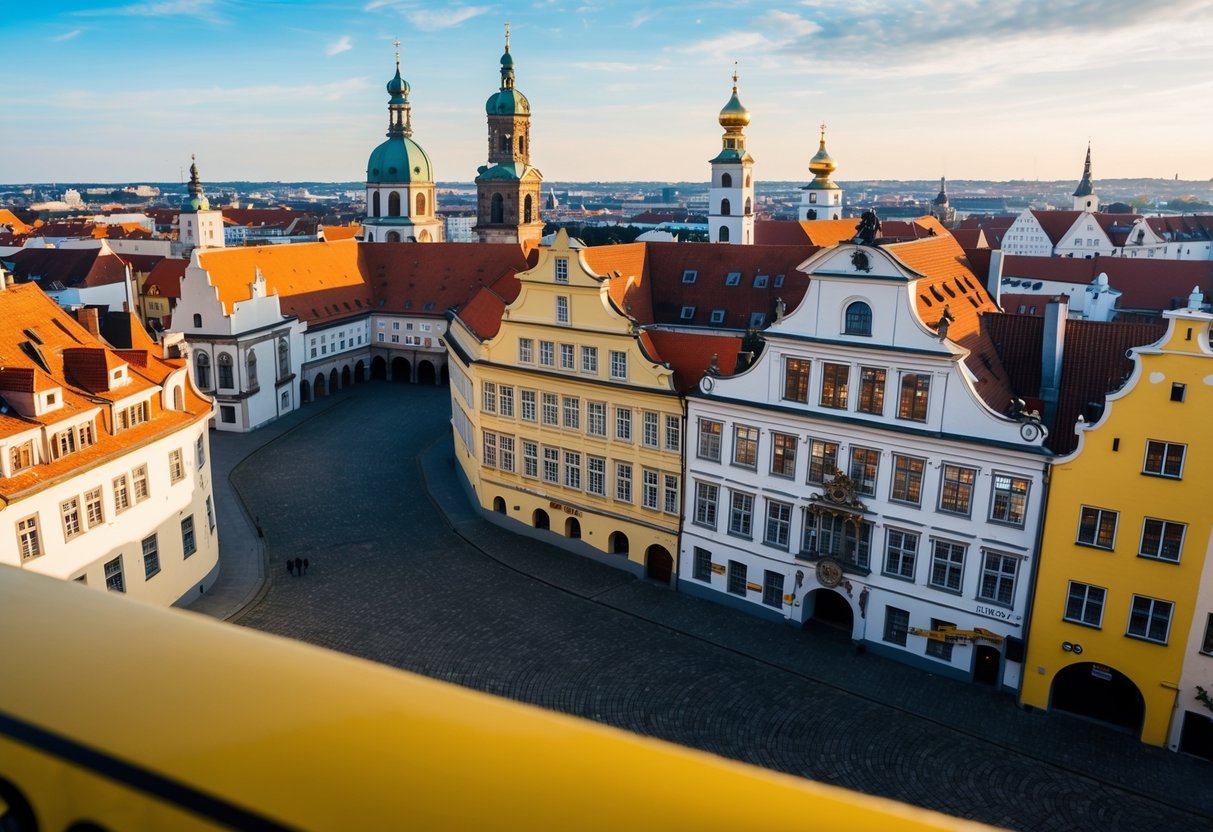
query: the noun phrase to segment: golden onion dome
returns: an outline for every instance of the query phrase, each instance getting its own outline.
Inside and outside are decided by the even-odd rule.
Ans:
[[[725,128],[742,128],[748,125],[751,119],[750,111],[741,104],[737,91],[737,73],[734,71],[733,78],[732,96],[719,113],[719,124]]]
[[[821,124],[821,135],[818,152],[811,158],[808,168],[816,176],[820,178],[828,178],[836,169],[836,165],[834,161],[827,151],[825,143],[825,124]]]

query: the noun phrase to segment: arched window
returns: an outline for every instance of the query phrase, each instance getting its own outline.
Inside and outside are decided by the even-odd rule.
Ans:
[[[506,134],[502,134],[499,141],[500,151],[504,153],[509,151],[509,136]]]
[[[533,204],[533,200],[531,195],[526,195],[524,202],[524,223],[528,223],[532,222]]]
[[[400,216],[401,207],[400,194],[396,191],[389,192],[388,205],[388,215],[394,217]]]
[[[752,211],[752,201],[750,197],[747,197],[745,201],[745,208],[744,212],[746,216],[751,215]]]
[[[393,243],[397,243],[401,242],[401,236],[399,232],[395,231],[392,231],[387,234],[386,238],[386,242]]]
[[[289,344],[287,338],[284,337],[279,339],[277,348],[278,362],[278,379],[281,380],[290,374]]]
[[[751,186],[751,178],[750,174],[747,174],[745,178],[745,182],[744,184],[747,188]]]
[[[726,173],[722,173],[721,178],[720,186],[724,188],[732,187],[732,178],[730,173],[724,172]]]
[[[258,387],[257,378],[257,364],[254,350],[250,349],[246,357],[247,384],[250,389]]]
[[[866,303],[859,300],[850,304],[846,310],[844,328],[845,334],[869,336],[872,334],[872,312],[870,306]]]
[[[726,226],[721,226],[719,233],[719,242],[730,242],[730,237],[729,228]]]
[[[372,205],[372,217],[379,217],[381,210],[381,200],[379,191],[373,192],[371,203]]]
[[[235,387],[233,379],[233,361],[230,354],[225,352],[219,354],[216,361],[217,365],[218,383],[218,387],[222,389],[231,389]]]
[[[201,314],[193,314],[193,326],[196,328],[202,328],[202,318]]]
[[[526,141],[525,136],[519,136],[518,141],[518,154],[525,154],[526,150]]]
[[[173,409],[178,410],[183,410],[184,406],[183,389],[179,386],[174,386],[173,391]]]
[[[416,199],[416,215],[426,215],[426,198],[424,193],[418,193]]]
[[[504,201],[501,193],[496,193],[492,195],[491,204],[491,210],[490,223],[500,224],[504,222]]]
[[[722,199],[720,206],[720,214],[723,216],[729,216],[731,213],[731,205],[729,199]]]
[[[200,352],[196,355],[195,362],[195,381],[199,389],[205,390],[209,389],[211,385],[210,376],[210,370],[211,364],[209,356],[205,353]]]

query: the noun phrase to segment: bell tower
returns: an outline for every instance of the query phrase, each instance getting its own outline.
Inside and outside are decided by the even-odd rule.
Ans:
[[[803,194],[798,216],[801,221],[841,219],[842,209],[842,190],[830,177],[836,169],[836,164],[826,149],[825,134],[827,124],[821,123],[820,129],[819,149],[810,161],[808,168],[814,175],[814,180],[802,188]]]
[[[189,194],[184,201],[178,219],[178,239],[176,248],[180,250],[180,256],[187,257],[192,250],[198,248],[213,248],[225,246],[222,214],[220,210],[212,210],[204,194],[195,157],[191,156]]]
[[[753,186],[752,169],[754,160],[747,151],[744,129],[751,121],[750,112],[739,102],[737,85],[738,76],[735,68],[733,75],[732,96],[720,112],[718,122],[724,129],[721,152],[710,161],[712,179],[709,194],[709,241],[748,245],[754,242]]]

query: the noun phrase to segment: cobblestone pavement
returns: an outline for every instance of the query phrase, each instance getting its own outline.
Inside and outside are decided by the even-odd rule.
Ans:
[[[1172,830],[1213,828],[1213,767],[1204,762],[1140,745],[1131,737],[1078,720],[1017,710],[1011,698],[864,654],[819,633],[802,632],[671,591],[500,529],[474,514],[453,477],[447,390],[375,384],[339,393],[337,403],[264,446],[233,472],[233,480],[264,528],[271,583],[238,623],[763,766],[985,822],[1023,830]],[[308,557],[310,574],[302,578],[287,575],[284,558]]]

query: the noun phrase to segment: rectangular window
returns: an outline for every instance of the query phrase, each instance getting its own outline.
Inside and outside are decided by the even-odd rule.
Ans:
[[[1153,440],[1148,440],[1143,467],[1143,473],[1151,475],[1177,479],[1181,478],[1186,448],[1186,445]]]
[[[107,591],[121,592],[125,592],[125,588],[121,556],[120,556],[104,564],[104,572]]]
[[[770,570],[764,570],[764,577],[762,603],[768,606],[780,608],[783,604],[783,593],[784,577],[782,573]]]
[[[615,499],[622,502],[631,503],[633,499],[632,494],[632,483],[633,479],[632,470],[632,465],[628,463],[616,462],[616,482]]]
[[[142,540],[141,545],[144,565],[145,567],[145,580],[150,579],[160,572],[160,567],[157,534],[153,534]]]
[[[1008,555],[987,551],[984,555],[983,568],[977,598],[1007,607],[1013,606],[1016,579],[1019,559]]]
[[[485,381],[482,387],[482,411],[489,413],[495,413],[497,409],[496,383]]]
[[[11,471],[13,474],[33,466],[33,445],[32,441],[27,441],[21,445],[11,448],[10,453],[10,463]]]
[[[564,451],[564,484],[565,488],[581,490],[581,454],[576,451]]]
[[[838,455],[839,447],[837,443],[820,440],[810,440],[809,446],[810,452],[808,482],[820,484],[828,477],[833,477],[838,467]]]
[[[1139,552],[1139,556],[1175,562],[1179,562],[1186,528],[1185,524],[1151,518],[1146,518],[1143,522],[1143,526]]]
[[[878,469],[880,452],[874,449],[853,447],[851,451],[850,476],[860,494],[875,496],[878,474]]]
[[[52,441],[52,448],[53,456],[57,459],[75,451],[76,449],[76,433],[74,429],[67,429],[56,434]],[[124,419],[124,415],[126,411],[119,411],[120,424]],[[123,423],[122,427],[126,427]]]
[[[795,472],[797,444],[798,440],[795,435],[772,432],[772,441],[771,474],[775,476],[794,478]]]
[[[860,367],[860,387],[857,411],[876,415],[883,415],[886,374],[884,369],[865,367]]]
[[[1137,595],[1133,595],[1127,631],[1126,635],[1166,645],[1168,639],[1170,622],[1174,606],[1172,602]]]
[[[513,418],[514,414],[514,386],[500,385],[498,392],[498,411],[500,416],[509,418]]]
[[[558,296],[554,299],[556,304],[555,311],[555,319],[558,324],[567,324],[570,322],[569,311],[569,300],[567,296]]]
[[[194,525],[194,516],[191,514],[181,520],[181,529],[183,552],[183,557],[188,557],[196,552],[196,539]]]
[[[720,324],[724,322],[726,317],[726,309],[713,309],[710,314],[710,324]]]
[[[671,514],[680,514],[681,507],[679,496],[679,476],[671,474],[663,474],[663,512]]]
[[[524,464],[523,475],[529,478],[538,478],[538,445],[534,442],[524,440],[522,444]]]
[[[556,257],[554,260],[554,274],[556,283],[567,284],[569,281],[569,273],[568,269],[569,263],[567,257]]]
[[[792,401],[807,403],[809,381],[810,361],[806,359],[785,358],[784,369],[784,386],[783,399]]]
[[[682,283],[687,284],[692,284],[696,282],[697,274],[697,270],[687,269],[683,271],[682,279]]]
[[[886,533],[886,547],[884,572],[889,575],[914,581],[917,550],[919,539],[918,534],[893,529],[888,529]]]
[[[913,421],[926,421],[928,414],[929,390],[931,377],[927,374],[906,373],[901,376],[901,386],[898,407],[898,418]]]
[[[694,306],[682,306],[680,312],[680,320],[686,321],[691,320],[694,318],[696,307]]]
[[[518,348],[519,362],[525,364],[533,363],[534,357],[534,341],[530,338],[519,338],[518,343]]]
[[[113,480],[115,508],[116,512],[120,513],[130,507],[131,503],[128,479],[126,475],[122,475]]]
[[[717,521],[717,512],[719,493],[719,487],[715,484],[700,482],[696,484],[696,494],[694,520],[695,524],[715,529]]]
[[[699,419],[699,436],[697,456],[702,459],[719,462],[721,458],[721,439],[723,423],[713,420]]]
[[[18,521],[16,525],[18,544],[21,560],[28,560],[38,557],[42,554],[40,537],[38,525],[38,515],[34,514]]]
[[[563,399],[563,427],[567,429],[580,430],[580,398],[565,396]]]
[[[1080,524],[1076,543],[1110,550],[1114,548],[1116,530],[1118,518],[1118,512],[1086,506],[1082,506],[1080,512]]]
[[[499,469],[503,471],[511,473],[515,471],[515,437],[502,435],[498,437],[499,443]]]
[[[740,284],[741,272],[730,272],[726,274],[725,286],[736,286]]]
[[[786,550],[789,543],[792,506],[786,503],[768,500],[764,543]]]
[[[65,541],[74,538],[83,532],[79,502],[79,497],[74,497],[61,503],[61,512]]]
[[[747,565],[737,561],[729,560],[727,570],[727,591],[731,594],[742,596],[746,596],[747,586]]]
[[[1206,654],[1213,654],[1213,613],[1210,613],[1207,618],[1203,641],[1199,652]]]
[[[925,650],[925,654],[945,661],[951,661],[954,646],[951,642],[933,639],[928,639]],[[936,631],[955,628],[954,622],[948,622],[931,618],[931,630]]]
[[[978,470],[952,464],[943,464],[941,478],[941,491],[939,505],[940,511],[963,515],[967,516],[970,512],[973,492]]]
[[[647,447],[655,448],[659,447],[659,420],[657,412],[645,411],[643,414],[643,444]]]
[[[606,419],[607,407],[604,402],[587,402],[586,415],[587,433],[592,436],[606,437]]]
[[[752,533],[753,496],[746,493],[733,491],[731,495],[729,526],[729,533],[741,537],[750,538]]]
[[[605,476],[606,468],[606,460],[601,457],[588,456],[586,465],[587,477],[586,489],[588,493],[600,496],[606,496]]]
[[[759,432],[757,428],[743,425],[736,425],[734,431],[733,464],[744,467],[756,469]]]
[[[101,487],[97,487],[85,493],[84,498],[87,527],[91,529],[101,524],[104,520],[102,493]]]
[[[483,464],[488,467],[497,467],[497,437],[495,433],[485,431],[483,434]]]
[[[906,647],[909,627],[909,611],[893,607],[886,606],[883,640],[901,646]]]
[[[665,440],[664,449],[667,451],[677,452],[681,451],[681,417],[676,415],[667,415],[665,418]]]
[[[628,356],[626,352],[612,350],[610,353],[610,377],[615,380],[626,380],[628,377]]]
[[[185,470],[182,451],[181,449],[170,450],[169,457],[170,479],[171,483],[175,483],[180,481],[185,478]]]
[[[995,472],[993,476],[993,491],[990,520],[1020,526],[1024,525],[1029,480]]]
[[[642,476],[642,507],[654,510],[659,510],[659,474],[655,471],[644,469]]]
[[[849,365],[830,363],[824,363],[822,367],[822,383],[820,399],[820,406],[837,409],[847,409],[848,403]]]
[[[930,581],[931,586],[948,591],[959,593],[962,588],[964,557],[966,547],[962,544],[936,540],[933,544],[933,548]]]
[[[540,353],[539,354],[541,366],[554,366],[555,361],[554,356],[554,342],[541,340],[539,344]]]
[[[751,312],[750,319],[749,328],[754,329],[760,329],[763,327],[765,320],[765,313],[761,312]]]
[[[893,480],[889,500],[914,505],[920,505],[923,479],[925,468],[925,459],[893,454]]]
[[[560,344],[560,363],[561,369],[568,370],[575,370],[575,350],[574,345],[568,344]]]
[[[537,399],[536,392],[532,390],[520,390],[521,404],[521,417],[524,421],[535,422],[537,418]]]
[[[596,375],[598,372],[598,352],[597,347],[587,346],[581,346],[581,372]]]
[[[544,447],[543,450],[544,463],[543,478],[546,482],[558,485],[560,481],[559,470],[560,452],[557,448]]]
[[[711,554],[708,550],[698,547],[694,547],[693,554],[693,577],[697,580],[705,582],[710,582],[712,577],[711,560]]]
[[[90,422],[82,424],[79,428],[79,445],[82,449],[88,447],[95,443],[94,425]]]
[[[200,436],[196,442],[196,465],[198,469],[202,469],[205,464],[205,436]]]
[[[615,411],[616,417],[616,440],[627,442],[632,442],[632,412],[630,408],[622,407],[616,407]]]
[[[1106,595],[1106,591],[1102,588],[1081,583],[1070,581],[1068,589],[1066,607],[1063,618],[1067,621],[1084,625],[1099,629],[1102,623],[1102,614]]]
[[[212,499],[212,497],[208,495],[205,500],[206,511],[209,530],[213,532],[215,528],[215,517]]]
[[[551,426],[559,426],[559,415],[558,398],[556,394],[548,393],[542,393],[542,420],[544,425]]]

